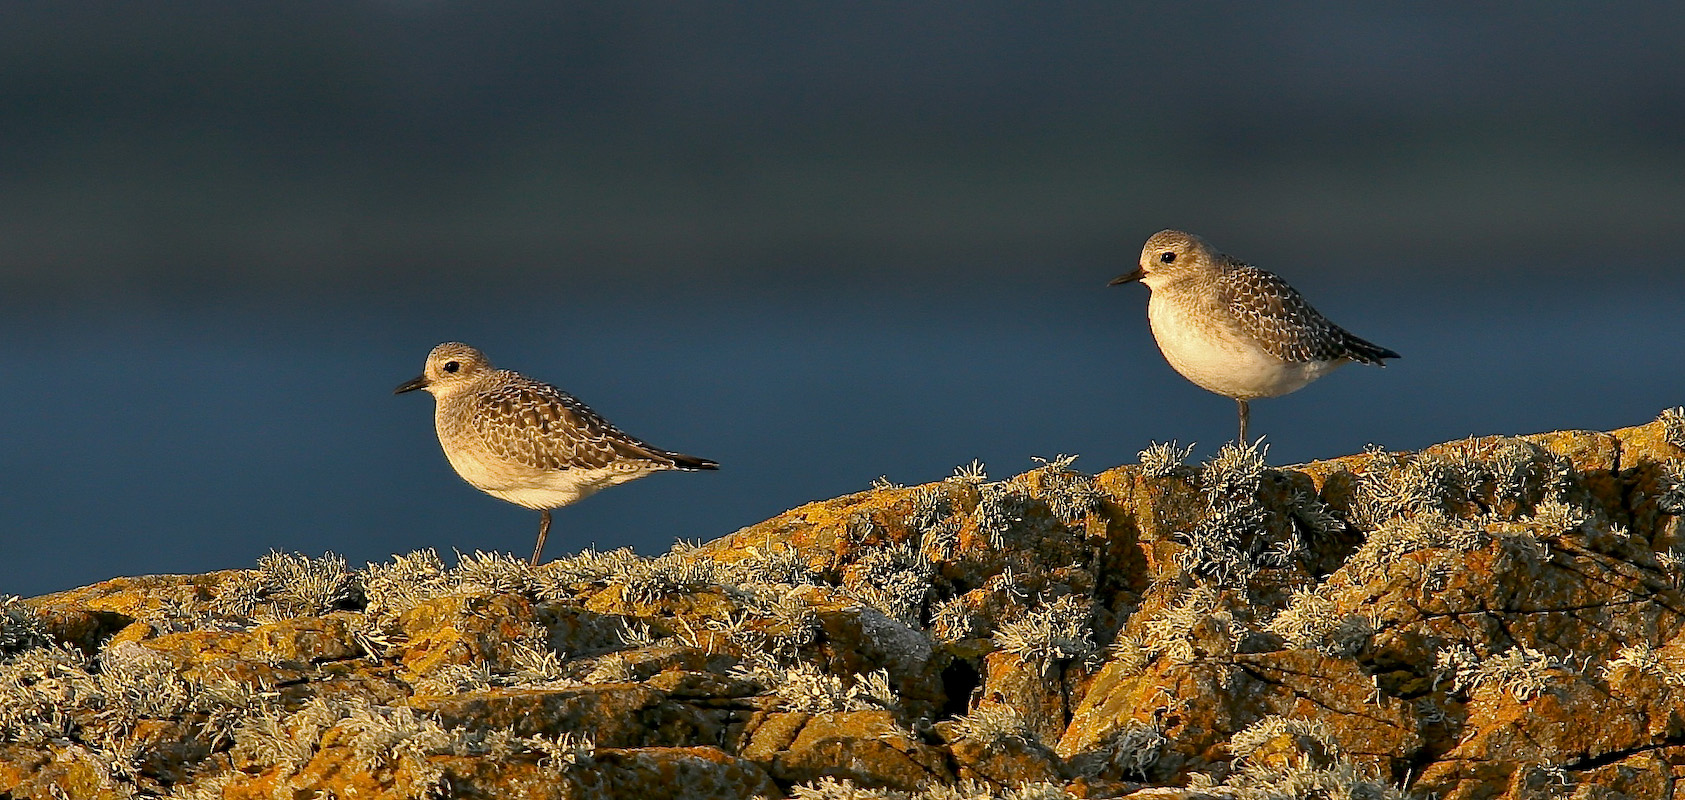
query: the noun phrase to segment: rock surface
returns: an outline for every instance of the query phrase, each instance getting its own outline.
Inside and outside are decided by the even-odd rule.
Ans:
[[[359,798],[1093,798],[1438,797],[1442,800],[1685,797],[1685,416],[1671,411],[1649,425],[1615,431],[1472,438],[1413,453],[1372,452],[1292,467],[1268,468],[1261,452],[1230,447],[1202,466],[1184,466],[1174,447],[1154,446],[1135,464],[1084,476],[1062,459],[1005,481],[988,481],[977,468],[922,487],[883,487],[795,509],[700,547],[681,546],[658,558],[590,551],[533,569],[507,556],[472,554],[450,568],[428,551],[353,570],[339,558],[271,554],[255,570],[128,578],[28,600],[0,599],[0,797]]]

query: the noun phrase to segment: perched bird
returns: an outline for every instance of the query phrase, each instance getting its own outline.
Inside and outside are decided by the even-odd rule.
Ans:
[[[566,392],[507,370],[494,369],[482,353],[466,344],[450,342],[436,346],[427,358],[422,375],[395,388],[395,395],[421,389],[434,395],[436,431],[444,453],[456,472],[471,485],[493,496],[541,512],[541,523],[531,563],[537,566],[551,523],[551,510],[575,502],[602,489],[664,470],[717,470],[717,462],[657,448],[623,432]]]
[[[1148,238],[1136,270],[1111,280],[1109,286],[1140,281],[1152,290],[1148,310],[1151,329],[1164,357],[1180,374],[1206,390],[1237,400],[1241,442],[1248,441],[1249,401],[1293,392],[1349,361],[1384,366],[1384,359],[1401,357],[1398,353],[1358,338],[1325,318],[1279,277],[1218,252],[1197,235],[1175,230],[1163,230]]]

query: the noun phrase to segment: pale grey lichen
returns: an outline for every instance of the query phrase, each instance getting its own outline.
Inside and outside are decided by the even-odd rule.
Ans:
[[[1230,612],[1217,610],[1219,596],[1214,588],[1204,585],[1196,585],[1147,620],[1139,646],[1147,662],[1162,657],[1173,663],[1188,663],[1197,658],[1194,637],[1196,628],[1206,622],[1215,629],[1215,635],[1227,641],[1211,643],[1231,651],[1237,646],[1244,631]]]
[[[919,551],[927,559],[934,562],[954,561],[961,557],[961,546],[959,534],[962,526],[961,519],[949,516],[919,530]]]
[[[1656,502],[1658,510],[1673,516],[1685,516],[1685,459],[1668,461],[1661,469],[1658,476],[1657,497]]]
[[[276,766],[287,772],[298,770],[313,757],[328,731],[336,731],[336,744],[347,749],[353,766],[362,771],[401,769],[409,776],[411,787],[423,796],[438,795],[443,788],[444,768],[436,756],[488,756],[502,761],[524,753],[558,774],[590,762],[590,741],[571,737],[521,737],[501,728],[481,729],[445,727],[435,716],[404,706],[383,706],[361,697],[312,698],[291,714],[269,713],[252,717],[236,731],[233,752],[237,760],[265,767]]]
[[[314,559],[299,553],[284,553],[272,551],[258,560],[255,578],[265,602],[260,617],[279,617],[320,616],[361,596],[360,578],[339,555],[330,552]]]
[[[536,571],[537,591],[540,599],[549,600],[572,599],[572,591],[577,588],[600,586],[622,581],[628,573],[645,560],[628,546],[605,552],[587,548],[572,556],[561,558],[546,564]]]
[[[1117,664],[1124,674],[1132,676],[1142,674],[1150,662],[1152,655],[1142,638],[1133,634],[1120,632],[1108,647],[1107,654],[1108,661]]]
[[[530,636],[508,642],[499,650],[500,683],[507,686],[525,688],[564,688],[577,683],[568,677],[565,667],[566,657],[552,648],[539,636]]]
[[[978,487],[979,501],[972,513],[978,529],[988,540],[991,547],[998,550],[1005,547],[1007,533],[1025,521],[1025,516],[1033,505],[1032,499],[1025,488],[1015,483],[1001,482],[990,484],[983,484]]]
[[[100,652],[98,659],[99,672],[98,677],[99,688],[104,697],[105,715],[121,727],[129,727],[142,718],[167,718],[175,716],[186,708],[190,699],[190,687],[180,676],[172,661],[160,654],[137,643],[128,642],[111,646]]]
[[[793,800],[1075,800],[1076,796],[1069,793],[1060,785],[1043,782],[1031,782],[1016,786],[1002,786],[966,779],[954,785],[932,785],[910,792],[884,788],[861,787],[850,780],[827,776],[796,785],[791,788]]]
[[[269,712],[281,702],[272,680],[265,678],[254,680],[240,680],[221,670],[216,670],[189,682],[189,710],[205,715],[200,734],[214,748],[233,740],[234,733],[244,719],[250,716]]]
[[[566,668],[566,657],[549,646],[544,628],[534,625],[515,637],[499,642],[489,659],[467,663],[448,663],[435,666],[415,679],[414,690],[417,695],[446,695],[504,687],[539,689],[565,688],[579,685]]]
[[[1499,654],[1482,657],[1466,645],[1454,644],[1436,653],[1435,671],[1451,677],[1451,691],[1471,693],[1487,686],[1506,692],[1519,702],[1526,702],[1541,694],[1549,688],[1548,671],[1565,669],[1565,662],[1523,645],[1517,645]]]
[[[887,671],[880,670],[846,679],[842,676],[827,672],[814,665],[803,662],[782,666],[750,661],[733,668],[733,676],[760,685],[791,711],[818,713],[898,708],[901,702],[890,683]]]
[[[1017,740],[1029,743],[1040,743],[1040,736],[1029,724],[1026,718],[1013,706],[1003,703],[992,703],[977,707],[970,714],[957,717],[953,720],[953,730],[956,737],[974,741],[989,749],[995,748],[1010,740]]]
[[[1450,718],[1443,708],[1436,702],[1432,696],[1423,696],[1416,701],[1415,708],[1419,718],[1426,724],[1442,724],[1448,722]]]
[[[1620,672],[1628,670],[1652,677],[1668,686],[1685,688],[1685,658],[1676,653],[1660,650],[1645,642],[1622,647],[1617,653],[1617,657],[1606,662],[1602,669],[1604,679],[1611,679]]]
[[[50,640],[48,629],[40,614],[18,596],[0,594],[0,655],[28,648],[46,645]]]
[[[789,591],[754,592],[744,598],[744,613],[727,620],[710,621],[710,626],[721,631],[743,651],[763,650],[781,658],[792,659],[797,656],[800,648],[816,640],[821,629],[817,613],[803,597]]]
[[[1038,456],[1032,456],[1031,460],[1040,465],[1037,469],[1045,469],[1055,472],[1061,472],[1070,471],[1071,466],[1079,457],[1078,455],[1061,453],[1050,459]]]
[[[104,701],[104,696],[90,662],[79,649],[65,645],[33,647],[19,652],[0,664],[0,741],[37,745],[48,741],[67,738],[75,726],[71,712],[77,709],[98,708]]]
[[[1265,626],[1265,630],[1280,636],[1293,648],[1312,649],[1329,656],[1338,658],[1349,657],[1361,651],[1371,640],[1377,628],[1377,622],[1372,616],[1353,613],[1341,613],[1336,602],[1325,594],[1315,590],[1301,588],[1294,593],[1287,606]]]
[[[1008,563],[997,573],[989,577],[985,582],[983,589],[997,593],[1013,604],[1020,604],[1029,598],[1030,594],[1026,584],[1028,577],[1018,564]]]
[[[1541,474],[1540,466],[1535,458],[1536,447],[1522,440],[1507,438],[1500,441],[1485,458],[1482,471],[1488,475],[1493,485],[1493,496],[1498,499],[1523,499],[1531,483],[1536,483]]]
[[[893,686],[887,670],[882,668],[856,676],[854,683],[848,689],[851,706],[864,710],[877,709],[894,710],[900,708],[901,698]]]
[[[1171,538],[1184,546],[1175,555],[1177,565],[1184,574],[1223,586],[1244,587],[1260,569],[1287,566],[1302,554],[1303,544],[1295,528],[1290,527],[1286,540],[1271,542],[1265,537],[1267,516],[1257,497],[1265,470],[1265,447],[1259,442],[1245,447],[1230,443],[1224,445],[1216,456],[1201,467],[1200,478],[1207,512],[1190,529],[1174,531]]]
[[[1169,741],[1161,724],[1155,721],[1132,720],[1111,731],[1089,750],[1077,754],[1070,759],[1071,766],[1079,775],[1094,778],[1110,770],[1145,781],[1149,770],[1163,752]]]
[[[1685,406],[1677,406],[1663,410],[1657,419],[1663,426],[1664,440],[1678,450],[1685,450]]]
[[[0,663],[0,743],[45,748],[51,743],[78,742],[73,752],[61,749],[58,756],[81,761],[98,772],[110,796],[131,796],[144,761],[152,757],[157,744],[139,728],[147,720],[193,720],[198,725],[194,737],[214,748],[224,744],[244,718],[273,709],[277,696],[254,682],[236,681],[216,668],[186,677],[170,658],[137,642],[123,642],[109,646],[92,660],[71,645],[27,649]]]
[[[849,515],[845,522],[844,529],[844,537],[846,541],[855,544],[863,544],[879,538],[879,527],[868,512],[858,511]]]
[[[1235,734],[1227,745],[1236,756],[1233,770],[1220,786],[1205,776],[1198,788],[1218,791],[1240,800],[1291,800],[1299,798],[1345,798],[1351,800],[1408,800],[1409,794],[1401,788],[1385,781],[1375,773],[1352,762],[1337,744],[1324,724],[1316,720],[1268,716]],[[1267,746],[1270,750],[1270,759],[1256,758]]]
[[[1304,800],[1312,798],[1337,798],[1355,800],[1411,800],[1411,794],[1402,788],[1386,781],[1372,770],[1358,765],[1350,760],[1342,759],[1326,767],[1281,767],[1249,766],[1230,775],[1221,786],[1225,793],[1236,800]]]
[[[1175,555],[1176,566],[1186,575],[1209,580],[1219,586],[1243,587],[1257,572],[1259,568],[1241,547],[1243,534],[1255,530],[1262,521],[1261,512],[1230,515],[1208,515],[1190,530],[1173,532],[1172,539],[1183,546]],[[1255,508],[1246,508],[1246,512],[1253,512]]]
[[[689,594],[730,581],[730,571],[711,559],[698,557],[686,551],[676,550],[655,558],[629,563],[621,574],[609,576],[611,582],[622,586],[627,601],[637,604],[653,604],[671,596]]]
[[[852,781],[828,776],[823,776],[812,781],[791,786],[791,799],[796,800],[906,800],[908,795],[904,792],[887,789],[860,787]]]
[[[996,646],[1019,657],[1025,663],[1037,666],[1040,672],[1047,673],[1060,664],[1088,659],[1098,650],[1092,639],[1089,624],[1090,610],[1086,602],[1073,595],[1064,595],[1052,603],[1033,608],[1018,619],[1001,626],[993,638]]]
[[[1557,536],[1575,531],[1590,521],[1590,516],[1585,510],[1553,498],[1538,503],[1530,520],[1537,529],[1538,536]]]
[[[630,683],[638,681],[640,677],[631,659],[623,652],[615,652],[598,657],[593,662],[590,669],[584,677],[583,682],[587,684]]]
[[[1320,720],[1286,717],[1278,715],[1269,715],[1233,735],[1228,743],[1228,748],[1235,757],[1237,766],[1247,764],[1258,751],[1266,745],[1285,737],[1293,741],[1295,745],[1312,744],[1319,752],[1312,753],[1297,747],[1297,756],[1319,759],[1338,756],[1343,754],[1326,725]]]
[[[1315,493],[1300,490],[1294,493],[1291,513],[1312,535],[1326,539],[1346,529],[1345,522],[1341,515],[1326,504]]]
[[[1203,465],[1200,470],[1200,482],[1206,494],[1220,499],[1241,502],[1254,498],[1261,485],[1262,477],[1266,467],[1266,456],[1268,447],[1260,441],[1242,447],[1232,442],[1222,445],[1217,455]]]
[[[594,767],[596,744],[588,734],[565,732],[551,737],[536,735],[525,740],[521,743],[531,751],[540,755],[539,765],[557,772],[578,768]]]
[[[1504,560],[1500,568],[1507,569],[1513,564],[1532,566],[1548,561],[1550,557],[1550,547],[1546,540],[1546,536],[1552,536],[1561,531],[1533,524],[1531,520],[1516,522],[1493,520],[1485,527],[1485,532],[1497,546],[1497,552]]]
[[[922,532],[928,530],[953,515],[953,506],[951,496],[945,482],[923,485],[911,493],[911,507],[904,520],[911,529]]]
[[[1175,440],[1166,443],[1152,442],[1147,448],[1139,452],[1138,460],[1143,474],[1149,477],[1162,478],[1170,477],[1186,470],[1185,462],[1195,447],[1191,444],[1184,448],[1179,448]]]
[[[788,587],[814,585],[817,581],[817,573],[797,548],[787,545],[774,547],[770,542],[767,547],[750,546],[743,548],[744,557],[728,564],[721,565],[722,581],[740,587]]]
[[[1490,541],[1490,536],[1468,521],[1436,511],[1430,511],[1411,517],[1390,517],[1368,532],[1363,543],[1346,562],[1345,570],[1362,581],[1372,580],[1382,576],[1391,567],[1417,551],[1433,548],[1442,548],[1458,552],[1468,552],[1483,546]]]
[[[1670,585],[1677,589],[1685,586],[1685,552],[1670,548],[1656,552],[1655,557],[1658,565],[1662,570]]]
[[[659,634],[646,622],[639,620],[628,621],[625,617],[617,620],[614,636],[622,645],[631,648],[639,648],[653,646],[658,640],[666,638],[666,634]]]
[[[131,743],[117,747],[92,747],[78,742],[65,742],[58,746],[55,760],[68,772],[77,776],[75,786],[89,796],[120,798],[137,798],[142,796],[134,781],[138,770],[138,749]],[[46,792],[35,796],[50,797],[54,800],[79,800],[64,790],[63,786],[50,783],[46,785]]]
[[[845,573],[842,588],[845,593],[910,626],[918,627],[926,597],[931,592],[934,565],[923,553],[906,543],[871,548]]]
[[[475,550],[470,556],[457,552],[457,564],[450,574],[457,584],[460,590],[475,594],[519,594],[529,592],[535,585],[535,570],[527,560],[518,558],[506,553]]]
[[[950,643],[977,636],[982,633],[981,620],[963,595],[950,598],[937,604],[932,611],[929,632],[934,641],[941,643]]]
[[[1056,518],[1066,525],[1073,525],[1084,519],[1100,505],[1102,495],[1096,486],[1094,477],[1068,469],[1069,465],[1077,456],[1061,456],[1050,462],[1040,470],[1045,476],[1044,480],[1043,499]]]
[[[435,550],[430,548],[403,555],[395,555],[390,563],[368,563],[362,571],[363,592],[367,601],[366,615],[380,620],[393,620],[423,603],[448,593],[456,586],[456,580],[449,573]]]
[[[1442,457],[1426,455],[1409,456],[1388,453],[1372,445],[1366,451],[1370,458],[1365,471],[1357,477],[1350,518],[1362,528],[1373,528],[1396,517],[1450,511],[1450,501],[1464,497],[1462,472],[1457,465]]]
[[[956,467],[953,474],[948,480],[964,484],[979,484],[988,480],[985,466],[981,460],[974,459],[970,464]]]

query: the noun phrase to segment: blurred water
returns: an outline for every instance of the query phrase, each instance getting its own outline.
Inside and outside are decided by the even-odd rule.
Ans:
[[[872,287],[573,296],[560,292],[466,300],[184,300],[155,305],[10,309],[0,323],[10,366],[0,385],[7,444],[0,453],[0,592],[29,596],[121,575],[247,567],[269,549],[340,553],[355,564],[421,548],[529,552],[538,514],[484,496],[454,477],[432,437],[430,397],[391,394],[439,340],[458,339],[480,346],[497,363],[557,384],[653,444],[720,460],[718,473],[660,474],[558,511],[550,556],[591,545],[661,551],[677,538],[711,539],[808,501],[863,489],[878,475],[909,484],[938,479],[977,457],[999,478],[1033,467],[1031,457],[1077,453],[1077,467],[1095,472],[1128,461],[1153,439],[1198,442],[1198,458],[1234,435],[1234,404],[1183,382],[1159,357],[1145,324],[1143,287],[1104,288],[1108,273],[1080,285],[929,287],[885,294]],[[1407,449],[1468,435],[1636,425],[1685,400],[1680,277],[1644,276],[1515,288],[1519,282],[1456,285],[1448,272],[1418,283],[1407,273],[1365,272],[1362,279],[1294,280],[1332,319],[1406,356],[1384,370],[1350,366],[1294,395],[1254,404],[1254,431],[1268,437],[1272,464],[1354,453],[1370,442]]]

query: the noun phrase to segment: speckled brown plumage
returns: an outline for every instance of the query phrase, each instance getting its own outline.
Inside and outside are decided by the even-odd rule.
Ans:
[[[532,563],[537,564],[550,523],[550,510],[568,505],[600,490],[659,471],[718,469],[713,461],[657,448],[618,429],[577,399],[554,386],[532,380],[512,371],[494,369],[480,352],[465,344],[453,342],[438,345],[428,356],[423,375],[398,387],[399,393],[423,388],[436,398],[435,427],[443,451],[456,472],[471,485],[501,499],[541,511],[540,535]]]
[[[1216,281],[1221,303],[1229,309],[1238,325],[1268,353],[1289,362],[1329,361],[1342,358],[1369,364],[1380,364],[1382,358],[1398,358],[1397,354],[1355,336],[1329,320],[1306,302],[1300,294],[1283,280],[1272,273],[1219,254],[1220,266]]]
[[[618,466],[631,471],[647,470],[652,464],[679,469],[703,469],[706,461],[656,448],[618,429],[573,396],[553,386],[525,378],[516,373],[498,370],[495,387],[475,394],[467,407],[466,421],[482,443],[488,456],[546,471],[573,469],[599,469]]]

